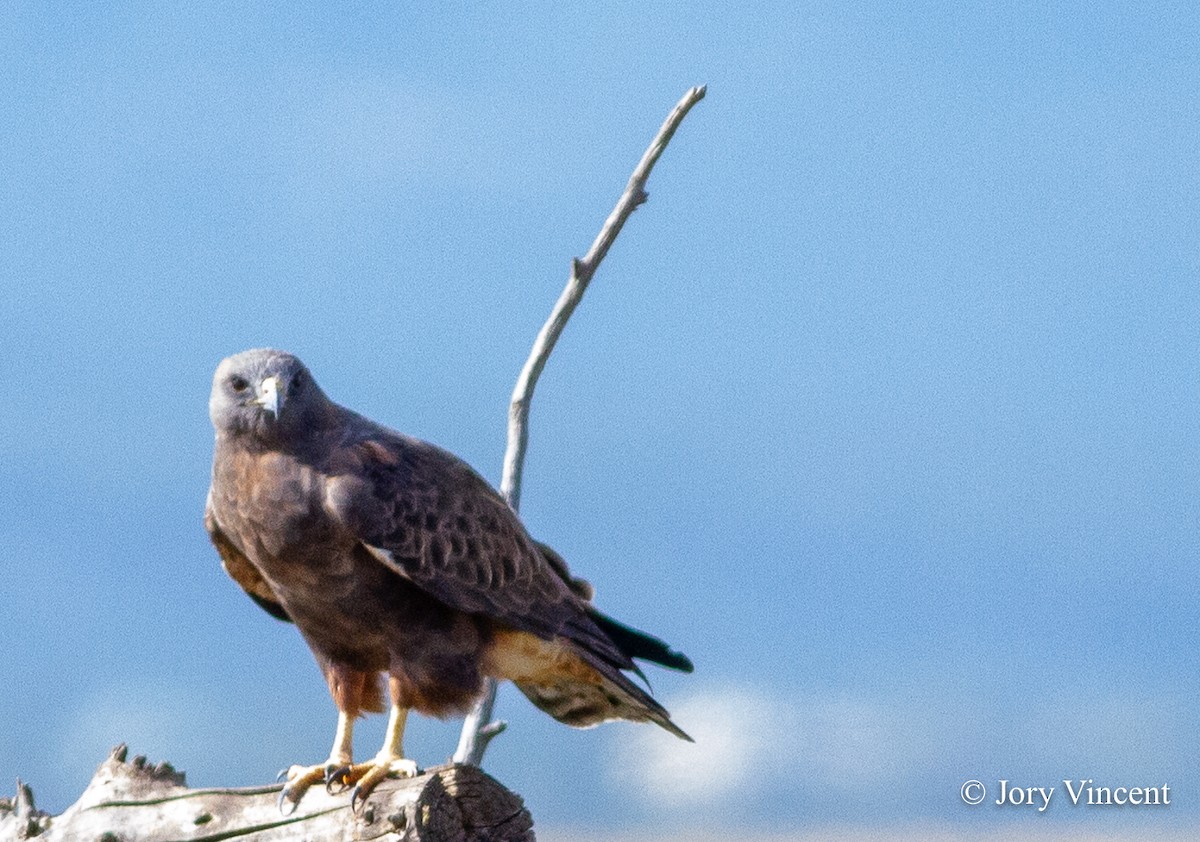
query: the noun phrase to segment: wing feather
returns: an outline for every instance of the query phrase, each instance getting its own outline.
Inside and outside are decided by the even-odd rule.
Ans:
[[[341,476],[328,500],[340,522],[351,527],[375,558],[452,607],[470,613],[485,615],[510,627],[549,639],[562,634],[620,669],[634,666],[590,617],[583,597],[587,585],[571,578],[558,555],[550,556],[528,535],[517,516],[491,486],[461,459],[431,444],[382,428],[357,415],[360,426],[369,425],[360,439],[346,444],[354,453],[338,460],[357,469]]]
[[[258,570],[221,530],[213,512],[210,500],[206,507],[204,522],[206,529],[222,560],[222,565],[227,574],[262,608],[276,618],[291,623],[291,618],[283,607],[273,589]]]

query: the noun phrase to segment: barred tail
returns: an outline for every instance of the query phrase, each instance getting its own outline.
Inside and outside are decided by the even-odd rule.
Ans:
[[[572,670],[570,674],[559,673],[552,681],[519,681],[515,684],[532,703],[559,721],[574,727],[587,728],[612,720],[626,720],[638,722],[653,722],[679,738],[692,742],[692,738],[672,721],[667,710],[617,668],[586,652],[579,653],[580,670]]]

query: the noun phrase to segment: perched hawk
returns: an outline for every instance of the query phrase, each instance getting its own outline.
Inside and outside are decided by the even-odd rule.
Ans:
[[[356,805],[388,774],[415,775],[417,764],[403,756],[402,737],[409,709],[440,717],[467,710],[480,694],[485,676],[511,680],[537,706],[565,724],[584,728],[613,718],[654,722],[682,739],[691,739],[672,722],[667,711],[623,672],[639,673],[633,657],[690,672],[691,662],[661,641],[607,617],[592,606],[590,585],[571,577],[561,557],[532,538],[502,498],[464,462],[448,452],[379,425],[329,400],[299,359],[282,351],[250,350],[221,361],[214,376],[209,410],[217,437],[204,523],[229,575],[268,613],[296,624],[322,670],[340,715],[331,754],[323,765],[290,767],[280,801],[294,804],[313,783],[355,788]],[[380,676],[386,673],[391,708],[384,747],[371,762],[352,762],[352,727],[357,715],[384,709]]]

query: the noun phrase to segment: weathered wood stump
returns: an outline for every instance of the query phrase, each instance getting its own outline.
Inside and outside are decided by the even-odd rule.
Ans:
[[[281,785],[230,789],[188,789],[183,775],[165,763],[151,765],[141,756],[126,763],[126,747],[118,746],[100,767],[79,800],[58,817],[37,811],[30,789],[19,782],[15,799],[0,799],[0,842],[33,838],[50,842],[253,842],[370,840],[380,842],[533,842],[532,820],[519,797],[474,766],[452,765],[429,769],[416,778],[388,780],[381,783],[358,814],[351,812],[349,793],[330,795],[319,785],[306,792],[295,814],[283,815],[276,804]]]

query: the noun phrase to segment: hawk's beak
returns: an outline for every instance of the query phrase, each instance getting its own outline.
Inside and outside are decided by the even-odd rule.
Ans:
[[[263,379],[258,388],[258,397],[252,402],[261,406],[277,419],[283,403],[283,397],[280,391],[280,380],[276,375]]]

